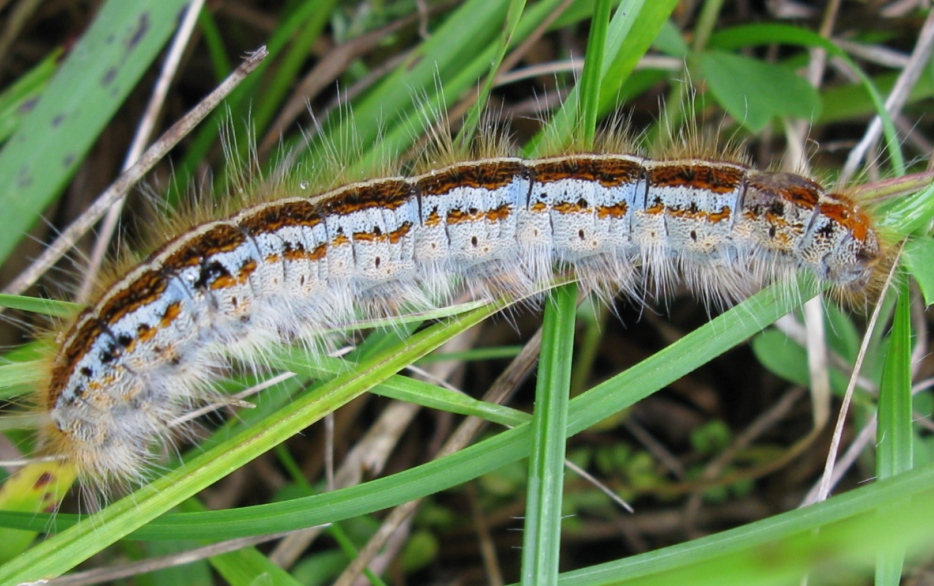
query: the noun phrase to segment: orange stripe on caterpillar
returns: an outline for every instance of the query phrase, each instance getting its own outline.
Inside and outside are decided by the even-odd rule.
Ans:
[[[628,154],[582,154],[531,160],[503,157],[457,163],[410,178],[394,177],[350,184],[313,198],[287,198],[246,208],[229,218],[199,225],[169,242],[111,286],[71,327],[58,350],[42,406],[51,415],[43,432],[45,449],[74,461],[85,481],[101,484],[139,479],[155,443],[168,440],[168,424],[209,396],[206,380],[230,348],[245,352],[274,339],[309,339],[351,320],[389,315],[403,303],[419,310],[446,303],[459,286],[493,294],[526,295],[536,290],[558,270],[571,270],[590,288],[633,294],[650,282],[665,288],[678,274],[707,301],[735,300],[770,281],[788,279],[802,269],[847,295],[864,293],[876,282],[884,247],[869,217],[845,196],[827,193],[819,184],[795,174],[760,172],[741,164],[694,159],[659,161]]]

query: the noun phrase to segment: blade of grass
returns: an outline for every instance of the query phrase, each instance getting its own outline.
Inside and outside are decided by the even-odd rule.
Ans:
[[[249,586],[257,583],[258,578],[280,586],[297,586],[301,583],[296,580],[284,569],[271,562],[267,556],[262,553],[253,545],[245,548],[213,556],[209,560],[214,569],[232,586]],[[181,504],[182,509],[188,511],[200,511],[207,510],[205,506],[194,497]],[[203,545],[215,543],[224,538],[219,534],[214,540],[202,540]]]
[[[561,540],[562,498],[564,485],[565,433],[567,423],[572,355],[577,299],[577,285],[570,284],[559,287],[549,295],[544,316],[542,344],[537,377],[535,408],[531,423],[532,437],[522,555],[522,582],[526,585],[554,583],[557,579]]]
[[[14,133],[23,117],[30,111],[30,103],[39,98],[46,89],[55,72],[57,62],[61,55],[61,50],[55,50],[49,55],[0,94],[0,145]]]
[[[189,139],[190,144],[180,165],[175,168],[174,184],[183,188],[192,184],[192,179],[212,148],[217,144],[221,128],[231,127],[242,136],[252,136],[252,127],[263,128],[255,123],[252,113],[252,106],[257,96],[265,96],[265,84],[279,85],[290,82],[269,71],[287,49],[290,41],[302,33],[302,28],[308,23],[313,36],[317,20],[325,15],[315,12],[324,4],[320,2],[296,2],[296,9],[275,28],[265,45],[273,59],[267,60],[256,69],[255,73],[241,83],[224,103],[228,111],[215,113],[210,123],[202,125]],[[178,201],[180,193],[170,193],[167,198],[174,206]],[[215,59],[215,69],[219,71],[224,63]],[[223,47],[212,47],[211,53],[221,52]],[[220,76],[226,76],[230,70],[229,66]],[[245,120],[251,120],[250,126],[246,126]],[[250,145],[246,142],[240,147],[245,148]],[[207,16],[202,22],[209,23]],[[273,94],[278,94],[278,86]],[[276,97],[275,102],[282,98]]]
[[[414,139],[412,129],[424,127],[426,122],[435,123],[439,112],[444,112],[464,92],[475,86],[478,80],[488,71],[496,50],[495,43],[478,41],[489,34],[489,26],[498,31],[505,11],[492,2],[485,2],[480,6],[464,5],[464,9],[452,15],[448,22],[415,52],[415,56],[432,55],[415,66],[405,63],[367,96],[365,100],[354,107],[353,129],[337,128],[335,136],[349,136],[348,132],[356,133],[357,140],[368,147],[354,162],[356,169],[369,169],[378,161],[383,160],[386,154],[403,152],[412,145]],[[512,39],[513,43],[522,42],[560,5],[561,0],[547,0],[533,6],[522,14]],[[423,98],[413,105],[410,97],[414,91]],[[465,22],[470,24],[471,37],[461,40],[466,31]],[[388,119],[388,112],[395,112],[395,119]],[[439,90],[435,80],[439,82],[444,91]]]
[[[529,421],[529,415],[521,411],[504,406],[487,403],[457,392],[432,384],[405,376],[394,376],[370,390],[375,394],[386,397],[452,413],[477,417],[506,426],[513,426]],[[272,366],[300,374],[318,378],[334,376],[348,369],[348,363],[344,360],[327,357],[316,356],[303,349],[289,348],[273,356],[270,362]]]
[[[579,94],[580,98],[581,128],[585,148],[589,149],[593,148],[600,111],[600,99],[609,30],[612,3],[607,0],[598,0],[595,7],[594,15],[591,21],[591,28],[582,75]],[[620,10],[624,15],[626,10]]]
[[[878,477],[883,480],[913,469],[913,444],[914,440],[911,383],[911,321],[908,284],[907,279],[901,279],[895,288],[898,294],[894,318],[879,395],[876,450],[877,464],[876,468]],[[894,586],[900,583],[903,569],[904,551],[880,541],[881,548],[876,567],[875,583],[879,586]]]
[[[634,0],[627,3],[614,14],[607,32],[601,75],[603,82],[599,98],[599,113],[603,114],[612,109],[623,86],[666,22],[677,5],[677,0]],[[579,121],[579,87],[575,87],[549,123],[549,130],[560,136],[573,136],[575,126]],[[542,138],[540,133],[525,148],[526,153],[534,153]]]
[[[815,569],[824,571],[813,578],[820,583],[840,583],[841,571],[845,577],[856,566],[868,574],[880,541],[920,551],[934,543],[934,533],[928,520],[934,512],[934,466],[927,466],[923,470],[913,471],[889,480],[862,487],[820,503],[681,544],[564,574],[559,583],[577,586],[591,586],[622,583],[647,585],[690,584],[797,584],[804,573]],[[880,516],[879,511],[888,507],[887,514]]]
[[[578,289],[576,284],[568,284],[551,291],[545,309],[541,354],[537,374],[535,409],[532,421],[532,442],[528,481],[525,522],[523,534],[522,584],[552,584],[557,580],[560,556],[564,469],[566,446],[563,432],[567,423],[573,355],[574,335]],[[601,78],[611,3],[607,0],[598,0],[592,21],[581,85],[581,131],[585,148],[592,148],[596,129]]]
[[[469,111],[461,131],[455,139],[455,143],[466,147],[470,145],[479,126],[482,115],[486,110],[486,106],[495,81],[501,67],[507,51],[511,45],[526,4],[525,0],[511,0],[503,27],[503,31],[497,42],[491,67],[485,82],[480,89],[478,98]]]
[[[73,316],[77,314],[83,306],[79,304],[70,302],[33,297],[5,294],[0,294],[0,307],[20,310],[52,317],[65,318]]]

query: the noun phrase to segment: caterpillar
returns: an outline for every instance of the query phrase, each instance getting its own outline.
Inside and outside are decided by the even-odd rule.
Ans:
[[[277,186],[265,201],[181,232],[116,280],[68,328],[49,367],[50,377],[40,394],[40,410],[48,415],[41,431],[42,451],[74,462],[83,481],[102,486],[139,481],[156,445],[172,441],[168,424],[211,397],[208,382],[230,354],[247,357],[274,340],[312,343],[325,331],[354,319],[390,316],[404,308],[419,310],[445,305],[459,292],[520,297],[533,294],[558,271],[571,274],[590,289],[633,296],[646,289],[666,290],[679,278],[708,304],[739,299],[769,282],[788,282],[801,270],[830,286],[839,297],[868,298],[879,284],[887,255],[885,242],[867,211],[844,194],[831,192],[802,175],[757,170],[741,162],[693,157],[658,160],[631,153],[576,153],[526,159],[504,154],[451,163],[407,176],[398,175],[350,183],[319,194],[301,194],[303,184]]]
[[[517,299],[538,293],[558,273],[579,279],[587,289],[639,303],[650,293],[670,294],[685,284],[709,307],[730,304],[769,282],[782,284],[794,299],[799,272],[828,285],[835,296],[856,305],[875,298],[893,255],[881,226],[895,225],[848,189],[841,193],[809,175],[758,170],[741,157],[695,146],[654,150],[648,155],[609,139],[592,151],[557,148],[538,158],[499,147],[447,157],[404,172],[381,172],[309,188],[300,168],[279,186],[249,186],[245,204],[229,203],[225,211],[183,210],[175,215],[201,216],[187,225],[157,231],[137,262],[112,269],[85,310],[55,329],[54,353],[33,369],[44,374],[34,401],[42,420],[39,453],[77,465],[88,495],[152,480],[162,451],[186,431],[175,424],[204,403],[223,403],[226,397],[213,389],[232,358],[262,370],[273,343],[284,342],[324,349],[329,329],[345,329],[348,322],[444,307],[462,292]],[[486,63],[484,30],[510,30],[479,18],[488,2],[471,2],[441,30],[433,19],[427,28],[436,44],[422,46],[401,71],[441,58],[438,44],[456,44],[452,28],[467,31],[480,47],[468,50]],[[704,414],[742,424],[752,419],[741,401],[763,403],[774,388],[747,376],[742,363],[730,366],[729,395],[722,405],[703,404]],[[17,582],[51,577],[45,561],[65,548],[58,538],[22,561]],[[627,332],[635,351],[623,352],[607,326],[610,351],[597,359],[618,373],[640,357],[642,336]],[[651,407],[664,403],[652,432],[688,433],[662,392]],[[811,117],[823,154],[841,136],[808,109],[796,116]],[[95,521],[78,523],[88,555],[118,538],[92,532]],[[450,95],[464,95],[449,72],[470,70],[465,59],[453,66],[432,64]],[[131,499],[147,506],[153,495],[195,467],[187,466]],[[420,86],[404,76],[391,91],[407,96]],[[607,79],[630,95],[640,91],[623,76]],[[690,56],[693,76],[703,79],[696,62],[708,55],[696,47]],[[379,105],[389,120],[403,119],[402,108]],[[58,159],[38,150],[32,155],[50,169]],[[603,377],[599,368],[576,388],[586,389]],[[626,486],[628,469],[618,466],[620,483],[611,475],[611,486]],[[360,133],[372,132],[371,118],[360,115]],[[651,23],[640,17],[633,31],[653,30]],[[783,70],[800,66],[800,59],[781,60]],[[313,443],[305,454],[313,459],[323,447]],[[480,388],[472,377],[461,387],[472,392]],[[383,63],[383,55],[366,59],[365,67]],[[609,549],[614,557],[622,556],[618,538]],[[256,502],[253,483],[243,504]],[[330,509],[302,502],[304,511]],[[86,165],[106,177],[106,166]],[[53,571],[78,563],[73,556]],[[684,39],[705,39],[702,29]],[[735,56],[759,57],[753,48]],[[556,39],[563,48],[573,33]],[[627,58],[644,50],[621,50]],[[398,53],[381,43],[380,53]],[[743,120],[743,108],[728,115]],[[263,475],[264,487],[279,487]],[[562,550],[562,565],[574,567]],[[291,448],[305,449],[307,442],[294,442]],[[795,54],[784,49],[767,57]],[[704,79],[701,93],[714,87]],[[596,444],[588,434],[586,450]]]

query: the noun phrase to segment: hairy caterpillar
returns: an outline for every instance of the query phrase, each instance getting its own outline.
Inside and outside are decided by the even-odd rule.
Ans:
[[[710,269],[700,272],[701,276],[708,276],[710,280],[700,282],[709,284],[708,290],[700,290],[700,295],[714,303],[718,302],[722,296],[730,295],[733,296],[741,296],[745,293],[731,288],[727,285],[733,284],[735,288],[735,283],[724,277],[730,272],[726,269],[721,267],[707,267]],[[637,272],[642,269],[636,269],[637,274],[628,273],[622,276],[626,277],[626,283],[635,283],[636,287],[635,293],[640,294],[639,288],[646,282],[650,289],[652,285],[660,285],[664,288],[673,281],[674,278],[680,279],[680,271],[681,267],[676,262],[672,261],[665,262],[659,261],[657,265],[673,268],[672,274],[644,274]],[[511,295],[522,291],[522,288],[516,286],[508,281],[504,282],[499,279],[488,285],[489,275],[481,275],[484,279],[476,279],[474,284],[477,290],[482,291],[485,286],[497,291],[499,286],[507,289],[507,293]],[[395,300],[391,303],[386,303],[382,297],[374,299],[371,294],[367,299],[367,304],[360,313],[365,314],[370,311],[377,315],[386,312],[395,312],[398,308],[389,306],[395,304]],[[212,362],[211,358],[219,357],[212,354],[209,356],[204,353],[190,352],[186,356],[193,358],[198,367],[203,367],[204,376],[209,376],[215,378],[213,371],[216,364]],[[731,395],[724,405],[725,409],[713,411],[709,412],[721,414],[725,413],[735,418],[735,421],[746,421],[746,413],[742,412],[739,405],[734,402]],[[97,471],[91,468],[84,469],[85,477],[85,482],[90,483],[92,488],[99,488],[103,485],[107,484],[110,480],[118,480],[115,474],[111,479],[101,478],[96,478],[92,475]],[[250,350],[259,350],[258,358],[252,358],[249,356],[243,356],[250,363],[255,364],[259,361],[260,365],[269,350],[258,347],[245,347],[241,346],[240,350],[235,352],[235,354],[248,354]],[[451,18],[451,22],[457,22],[459,28],[465,28],[476,19],[476,8],[478,4],[495,4],[485,2],[481,3],[473,2],[474,8],[473,12],[469,13],[468,19],[463,14],[458,18]],[[296,182],[296,188],[292,189],[291,193],[282,189],[276,194],[269,194],[273,197],[289,196],[293,194],[297,197],[304,197],[312,195],[317,190],[303,190],[299,188],[298,182]],[[69,455],[61,450],[62,445],[55,446],[54,442],[60,432],[53,428],[49,428],[47,439],[52,440],[47,446],[48,452]],[[592,264],[588,263],[583,263],[578,269],[583,269],[582,276],[599,275],[600,262],[598,261]],[[815,138],[821,141],[822,146],[827,146],[827,141],[829,136],[837,136],[826,133],[822,127],[816,125],[814,133]],[[697,155],[697,159],[711,163],[715,162],[711,152],[697,151],[692,154]],[[449,43],[452,38],[451,34],[437,34],[437,30],[434,26],[430,26],[429,31],[434,34],[436,39],[443,39],[443,43]],[[159,436],[150,436],[164,439],[168,437],[168,432],[165,425],[158,428],[159,420],[149,420],[158,426],[157,432]],[[428,287],[434,287],[433,291],[440,294],[444,293],[444,289],[450,284],[445,282],[435,282]],[[763,281],[767,277],[771,276],[783,283],[788,283],[786,275],[792,273],[791,269],[786,270],[788,271],[777,275],[763,275]],[[299,440],[292,443],[292,448],[303,449],[311,443],[305,438],[295,438]],[[205,387],[193,389],[203,394],[199,397],[193,397],[196,399],[205,399],[213,402],[214,400]],[[674,418],[671,413],[666,412],[662,418],[660,428],[664,429]],[[752,389],[757,392],[747,392],[746,396],[751,398],[751,400],[762,400],[761,396],[767,393],[759,393],[759,389]],[[661,161],[666,161],[665,156],[672,158],[671,152],[667,153],[663,151],[654,155]],[[560,263],[554,266],[550,266],[543,272],[547,273],[554,269],[563,270],[567,269],[567,266],[562,267]],[[759,155],[759,161],[767,161],[775,158],[770,154],[765,154],[764,152]],[[464,91],[461,89],[453,89],[449,81],[445,80],[444,85],[452,93]],[[397,93],[401,93],[410,94],[409,87],[419,87],[417,84],[408,84],[404,92],[397,89]],[[851,289],[844,287],[837,287],[838,291],[848,296]],[[427,302],[432,303],[443,303],[447,300],[443,298],[437,299],[428,299]],[[339,323],[342,316],[338,315],[331,315],[326,317]],[[438,51],[426,50],[425,54],[429,55],[433,58],[437,56]],[[103,540],[94,535],[85,539],[91,541],[98,542]],[[397,291],[403,293],[413,293],[418,294],[420,290],[410,291],[405,291],[400,287]],[[627,338],[631,338],[638,339],[639,334],[637,332],[634,336],[631,331],[627,333]],[[144,475],[148,481],[154,475],[147,473],[139,473],[137,477]],[[595,369],[592,380],[596,380],[600,375],[599,370]],[[262,96],[263,92],[255,92],[254,95],[257,102]],[[638,24],[638,29],[643,29],[647,27],[641,19]],[[41,575],[38,570],[30,570],[34,576],[44,575],[45,569]],[[742,377],[743,385],[747,380],[751,383],[756,379]],[[560,154],[565,155],[568,151],[554,151],[554,154]],[[536,161],[529,161],[527,165],[534,168]],[[398,309],[404,310],[409,308],[403,303]],[[185,409],[185,405],[171,407],[174,409]],[[460,61],[457,66],[459,71],[464,67]],[[286,338],[293,336],[288,331],[284,332]],[[682,159],[685,155],[677,154],[674,158]],[[592,439],[592,437],[581,438],[589,443]],[[252,274],[248,279],[248,282],[252,288]],[[59,546],[50,542],[50,546],[54,545],[54,550],[58,550]],[[465,157],[457,162],[462,163],[469,160]],[[750,285],[751,281],[743,281],[740,284]],[[47,371],[51,369],[51,359],[46,368]],[[154,486],[165,486],[165,483],[161,483],[157,482]],[[277,337],[281,334],[277,330],[272,337]],[[614,365],[617,370],[622,370],[623,366]],[[267,197],[261,194],[255,201]],[[428,170],[423,167],[421,171],[416,171],[417,174]],[[596,285],[606,284],[598,279]],[[61,332],[61,338],[65,338],[66,331]],[[640,162],[641,166],[645,168],[647,162]],[[661,393],[661,400],[664,400],[666,393]],[[132,425],[132,421],[128,419],[125,424]],[[137,471],[142,470],[141,464],[136,467]],[[608,150],[605,152],[630,152],[628,151],[612,151]],[[734,207],[730,209],[734,212],[740,208]],[[315,509],[316,507],[308,505],[307,509]],[[630,105],[625,105],[626,111],[629,111]],[[874,226],[875,222],[869,222],[868,226]],[[397,115],[393,113],[388,116],[395,118]],[[707,222],[702,222],[702,226],[708,226]],[[435,169],[439,170],[445,165],[441,165]],[[418,428],[412,432],[418,434],[419,432]],[[736,218],[738,214],[734,213],[732,219]],[[144,457],[148,456],[148,450],[144,453]],[[587,182],[588,185],[596,185],[592,182]],[[605,288],[609,289],[613,285],[612,283]],[[471,386],[466,388],[474,389],[478,387]],[[336,453],[340,454],[341,451],[339,447]],[[254,430],[262,426],[253,426]],[[735,364],[742,369],[742,364]],[[285,275],[285,269],[283,268],[282,274]],[[625,354],[625,351],[621,351],[620,354]],[[704,211],[709,214],[709,209]],[[462,280],[460,285],[465,285]],[[283,302],[282,307],[287,307]],[[289,326],[295,327],[290,322]],[[576,348],[575,355],[579,352]],[[368,126],[362,126],[362,128],[368,128]],[[501,153],[495,156],[503,156]],[[165,236],[171,237],[171,233]],[[703,289],[703,287],[697,287],[697,289]],[[130,411],[128,415],[134,415]],[[179,476],[173,476],[170,478],[176,478]],[[31,564],[35,567],[35,561]],[[753,274],[748,271],[747,275]],[[310,450],[316,449],[311,446]],[[226,362],[226,355],[223,357]],[[230,289],[225,289],[225,291],[230,291]],[[189,363],[194,368],[194,364]],[[429,416],[437,415],[433,413]],[[185,461],[190,461],[187,457]],[[145,490],[140,494],[145,494]],[[382,53],[383,48],[379,49]],[[470,283],[465,284],[469,287]],[[744,386],[743,391],[747,390]],[[803,115],[807,117],[808,113]],[[723,224],[717,224],[718,227]],[[342,81],[344,84],[345,77]],[[488,24],[486,28],[490,28]],[[239,113],[235,115],[239,117]],[[338,434],[338,438],[342,437]],[[145,436],[142,440],[146,440]],[[618,281],[613,282],[618,284]],[[161,407],[161,404],[156,405]],[[90,525],[86,522],[85,525]],[[291,433],[298,433],[294,431]],[[145,487],[148,489],[152,487]],[[97,547],[104,547],[102,545]],[[117,418],[120,419],[118,414]],[[327,224],[325,219],[325,225]],[[104,413],[110,413],[105,411]],[[374,488],[374,491],[378,490]],[[256,331],[261,332],[261,330]]]
[[[222,219],[201,223],[173,238],[117,280],[69,328],[52,363],[40,406],[49,416],[42,430],[44,450],[75,463],[84,480],[101,485],[138,480],[155,444],[169,439],[168,424],[210,396],[206,383],[230,352],[245,357],[272,340],[313,340],[322,331],[359,318],[390,316],[401,308],[426,309],[444,304],[461,291],[525,297],[552,277],[555,270],[570,272],[593,290],[634,295],[648,287],[665,289],[679,277],[708,303],[738,299],[769,282],[790,280],[800,269],[829,284],[842,297],[868,297],[879,282],[887,250],[870,217],[845,195],[827,192],[818,183],[796,174],[758,171],[741,163],[688,157],[659,161],[628,153],[580,153],[529,160],[503,155],[453,163],[412,175],[372,179],[306,197],[297,186],[279,186],[262,202]]]

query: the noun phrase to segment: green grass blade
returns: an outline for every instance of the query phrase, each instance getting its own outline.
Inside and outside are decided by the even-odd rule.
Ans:
[[[855,568],[869,569],[882,541],[920,551],[934,543],[934,534],[928,521],[934,512],[934,465],[889,480],[862,487],[809,507],[798,509],[703,538],[562,575],[559,584],[586,586],[623,583],[645,585],[700,584],[797,584],[804,574],[816,567],[826,569],[826,573],[812,577],[820,583],[838,583],[839,572],[850,572]],[[888,507],[886,516],[878,513]]]
[[[464,394],[405,376],[394,376],[370,390],[375,394],[396,400],[408,402],[432,409],[436,409],[458,414],[479,417],[488,421],[507,426],[514,426],[530,420],[528,414],[518,410],[481,401]],[[333,377],[348,369],[348,361],[315,355],[305,350],[290,347],[270,358],[271,365],[282,369],[316,378]]]
[[[359,143],[368,147],[354,162],[357,169],[370,169],[389,154],[403,152],[413,144],[413,129],[425,128],[426,121],[436,122],[440,112],[445,112],[464,91],[470,91],[489,68],[495,57],[496,46],[489,32],[499,30],[506,9],[495,2],[469,2],[449,17],[448,21],[415,51],[415,59],[431,55],[415,65],[405,63],[354,107],[351,128],[344,126],[329,130],[333,136],[354,136]],[[524,40],[560,5],[560,0],[546,0],[523,12],[512,39],[514,43]],[[416,93],[421,98],[414,105],[411,96],[414,88],[423,88]],[[387,119],[387,112],[394,112],[394,119]]]
[[[293,578],[287,571],[271,562],[269,558],[254,548],[222,554],[211,558],[211,564],[230,586],[251,586],[257,584],[272,584],[284,586],[301,586],[302,583]]]
[[[74,316],[82,309],[81,305],[70,302],[33,297],[5,294],[0,294],[0,307],[19,310],[54,317],[64,318]]]
[[[515,35],[526,4],[525,0],[510,0],[509,7],[503,27],[502,33],[497,41],[489,73],[479,92],[478,98],[468,113],[461,131],[455,139],[455,144],[469,146],[472,142],[486,108],[490,94],[493,89],[496,78],[500,71],[503,61]]]
[[[677,4],[677,0],[633,0],[615,12],[608,29],[601,73],[602,82],[599,100],[599,113],[606,113],[615,106],[618,95],[640,59],[646,52],[670,16]],[[569,95],[562,107],[553,117],[549,124],[550,130],[558,136],[574,136],[580,113],[580,88],[576,87]],[[538,137],[526,146],[526,152],[533,154],[542,137]]]
[[[56,64],[61,55],[61,51],[55,51],[3,91],[0,95],[0,145],[14,133],[22,119],[30,109],[30,102],[38,99],[47,87],[56,70]]]
[[[911,336],[910,293],[907,280],[903,279],[893,288],[898,294],[892,330],[880,388],[879,398],[876,450],[878,477],[883,480],[911,470],[913,466],[913,445],[915,437],[913,426],[911,366]],[[876,567],[876,586],[896,586],[900,583],[903,570],[904,550],[882,541]]]
[[[549,297],[544,317],[542,345],[537,377],[535,408],[531,424],[532,440],[523,541],[522,572],[523,584],[551,584],[557,580],[561,541],[562,497],[564,486],[565,432],[567,422],[573,345],[577,299],[577,284],[569,284],[554,290]]]
[[[564,431],[568,415],[572,361],[568,350],[573,349],[578,287],[574,284],[568,284],[550,292],[544,314],[542,347],[537,377],[535,408],[532,421],[532,442],[528,481],[525,522],[523,534],[522,579],[524,584],[551,584],[557,580],[562,533],[565,445]],[[609,0],[599,0],[596,5],[581,83],[581,131],[586,149],[593,147],[598,115],[601,77],[611,6]]]
[[[913,444],[914,440],[912,407],[911,356],[912,351],[911,334],[910,293],[907,280],[903,279],[895,288],[898,294],[895,313],[879,395],[879,410],[877,440],[877,474],[882,480],[912,469],[913,464]]]
[[[591,28],[580,85],[581,102],[580,107],[583,137],[585,148],[593,148],[600,110],[599,98],[601,94],[601,90],[609,31],[610,13],[612,2],[605,0],[598,0],[595,7],[594,16],[591,22]]]

